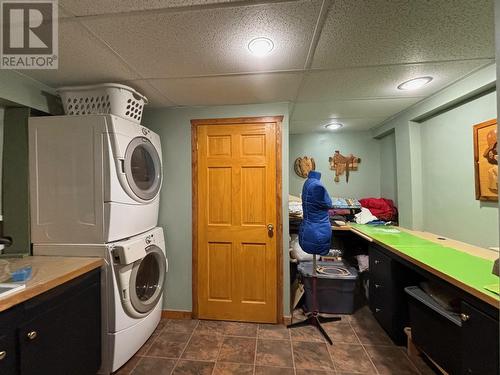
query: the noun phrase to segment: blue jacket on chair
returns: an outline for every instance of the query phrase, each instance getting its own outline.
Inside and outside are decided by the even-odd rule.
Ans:
[[[324,255],[329,252],[332,233],[331,225],[329,219],[328,211],[332,206],[332,201],[327,191],[320,180],[321,174],[315,170],[308,173],[308,179],[304,182],[302,193],[303,219],[299,231],[299,244],[306,253]]]

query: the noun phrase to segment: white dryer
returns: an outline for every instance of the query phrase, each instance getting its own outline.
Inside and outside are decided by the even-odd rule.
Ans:
[[[52,116],[31,118],[29,127],[30,188],[31,210],[31,241],[36,244],[51,243],[82,244],[111,242],[144,232],[156,226],[158,218],[159,194],[162,182],[162,154],[159,136],[145,127],[128,120],[112,115],[85,115],[81,116]]]
[[[157,227],[149,231],[120,241],[107,244],[34,244],[33,249],[34,255],[67,256],[94,256],[104,258],[105,264],[101,270],[102,332],[102,364],[99,374],[109,374],[115,371],[125,364],[144,344],[154,331],[161,319],[162,303],[164,296],[165,277],[168,270],[168,264],[165,253],[165,242],[162,228]]]

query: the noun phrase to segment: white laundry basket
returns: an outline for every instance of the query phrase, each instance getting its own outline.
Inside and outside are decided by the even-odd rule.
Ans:
[[[130,87],[119,84],[110,83],[108,84],[103,84],[84,86],[62,87],[57,90],[62,99],[65,114],[70,115],[101,114],[111,114],[140,123],[144,105],[148,103],[147,98]]]

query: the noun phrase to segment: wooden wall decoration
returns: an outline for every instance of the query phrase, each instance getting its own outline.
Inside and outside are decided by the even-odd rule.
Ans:
[[[475,185],[476,199],[483,201],[498,201],[498,160],[497,137],[497,120],[493,119],[473,126],[474,146],[474,158],[475,180]]]
[[[315,170],[315,168],[316,168],[314,159],[307,156],[303,156],[305,157],[299,157],[295,160],[294,165],[294,170],[295,172],[298,176],[303,178],[307,178],[308,174],[311,170]]]
[[[350,171],[355,171],[358,169],[358,165],[361,161],[361,158],[357,157],[352,154],[350,154],[347,156],[340,154],[340,151],[336,150],[334,155],[331,157],[329,157],[330,169],[335,171],[335,175],[334,182],[340,182],[340,176],[345,173],[346,177],[346,182],[349,183],[349,177]]]

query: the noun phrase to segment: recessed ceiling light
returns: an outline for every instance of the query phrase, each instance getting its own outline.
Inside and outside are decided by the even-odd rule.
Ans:
[[[261,57],[268,55],[274,48],[274,44],[272,40],[268,38],[264,37],[259,37],[251,40],[248,44],[248,48],[251,53],[256,56]]]
[[[427,84],[433,80],[433,77],[427,76],[423,77],[420,77],[406,81],[397,86],[398,89],[403,90],[415,90],[420,88]]]
[[[337,130],[343,127],[343,124],[339,123],[332,123],[325,125],[325,128],[329,130]]]

